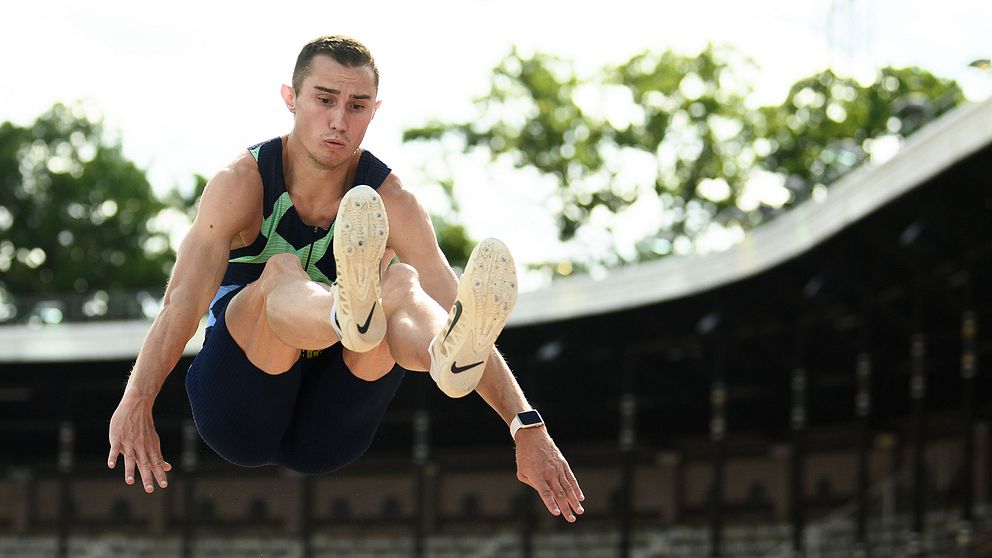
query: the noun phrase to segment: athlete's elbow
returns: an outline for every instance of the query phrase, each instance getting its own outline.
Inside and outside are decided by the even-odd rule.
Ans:
[[[162,303],[162,307],[159,313],[159,318],[174,322],[190,324],[190,326],[195,331],[204,312],[207,304],[203,303],[199,300],[199,295],[195,293],[185,293],[180,289],[169,289],[163,299]]]

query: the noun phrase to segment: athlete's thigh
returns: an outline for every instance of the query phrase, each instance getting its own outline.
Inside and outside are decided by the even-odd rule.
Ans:
[[[220,455],[233,463],[245,466],[256,466],[277,462],[281,457],[283,437],[295,414],[295,406],[303,374],[297,364],[288,373],[277,375],[267,374],[253,365],[234,341],[226,327],[226,299],[216,303],[216,321],[207,331],[205,343],[187,372],[186,387],[194,420],[203,440]]]
[[[375,381],[367,381],[358,377],[347,368],[342,357],[342,347],[338,344],[316,354],[305,354],[301,364],[303,376],[295,406],[295,414],[283,440],[283,465],[297,471],[312,474],[329,472],[350,463],[365,453],[374,438],[380,423],[404,376],[404,371],[397,366]]]
[[[265,314],[265,295],[262,282],[256,281],[247,286],[234,296],[227,309],[226,314],[228,331],[239,347],[243,350],[249,361],[261,370],[269,374],[281,374],[289,370],[300,356],[300,350],[285,343],[272,331]]]

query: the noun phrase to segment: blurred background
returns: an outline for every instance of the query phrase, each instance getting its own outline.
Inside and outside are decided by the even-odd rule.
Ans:
[[[612,2],[594,9],[563,2],[432,2],[361,5],[176,2],[149,8],[113,1],[83,3],[44,0],[6,9],[11,25],[0,42],[0,449],[0,556],[694,557],[699,556],[992,556],[992,395],[987,374],[992,200],[992,83],[987,3],[848,0],[666,3]],[[446,400],[424,376],[408,374],[367,456],[335,474],[308,478],[274,467],[243,469],[228,465],[202,444],[192,425],[182,380],[203,336],[201,328],[165,385],[154,410],[165,456],[175,467],[168,489],[147,495],[106,469],[107,428],[206,180],[248,145],[288,132],[292,122],[278,95],[302,44],[319,34],[351,34],[371,47],[381,70],[381,105],[364,145],[389,164],[431,212],[442,247],[456,268],[483,236],[503,237],[517,258],[524,293],[498,345],[580,478],[588,511],[574,526],[552,517],[515,477],[513,449],[501,420],[477,397]]]

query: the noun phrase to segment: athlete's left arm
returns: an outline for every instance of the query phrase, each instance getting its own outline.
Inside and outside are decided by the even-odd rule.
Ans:
[[[379,190],[387,210],[390,228],[389,246],[403,262],[413,266],[418,272],[423,289],[444,308],[451,308],[458,290],[456,276],[438,245],[430,217],[411,192],[405,191],[395,175],[391,173]],[[567,521],[574,522],[577,515],[584,513],[582,491],[568,463],[544,426],[517,430],[515,441],[518,479],[532,487],[539,493],[548,510],[554,515],[563,515]],[[497,412],[508,426],[518,412],[531,409],[523,392],[502,356],[494,349],[487,363],[485,372],[475,391]]]

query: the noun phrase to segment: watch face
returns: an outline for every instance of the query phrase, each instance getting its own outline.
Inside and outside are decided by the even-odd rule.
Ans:
[[[540,424],[543,422],[541,417],[537,410],[531,410],[517,414],[522,426],[531,426]]]

